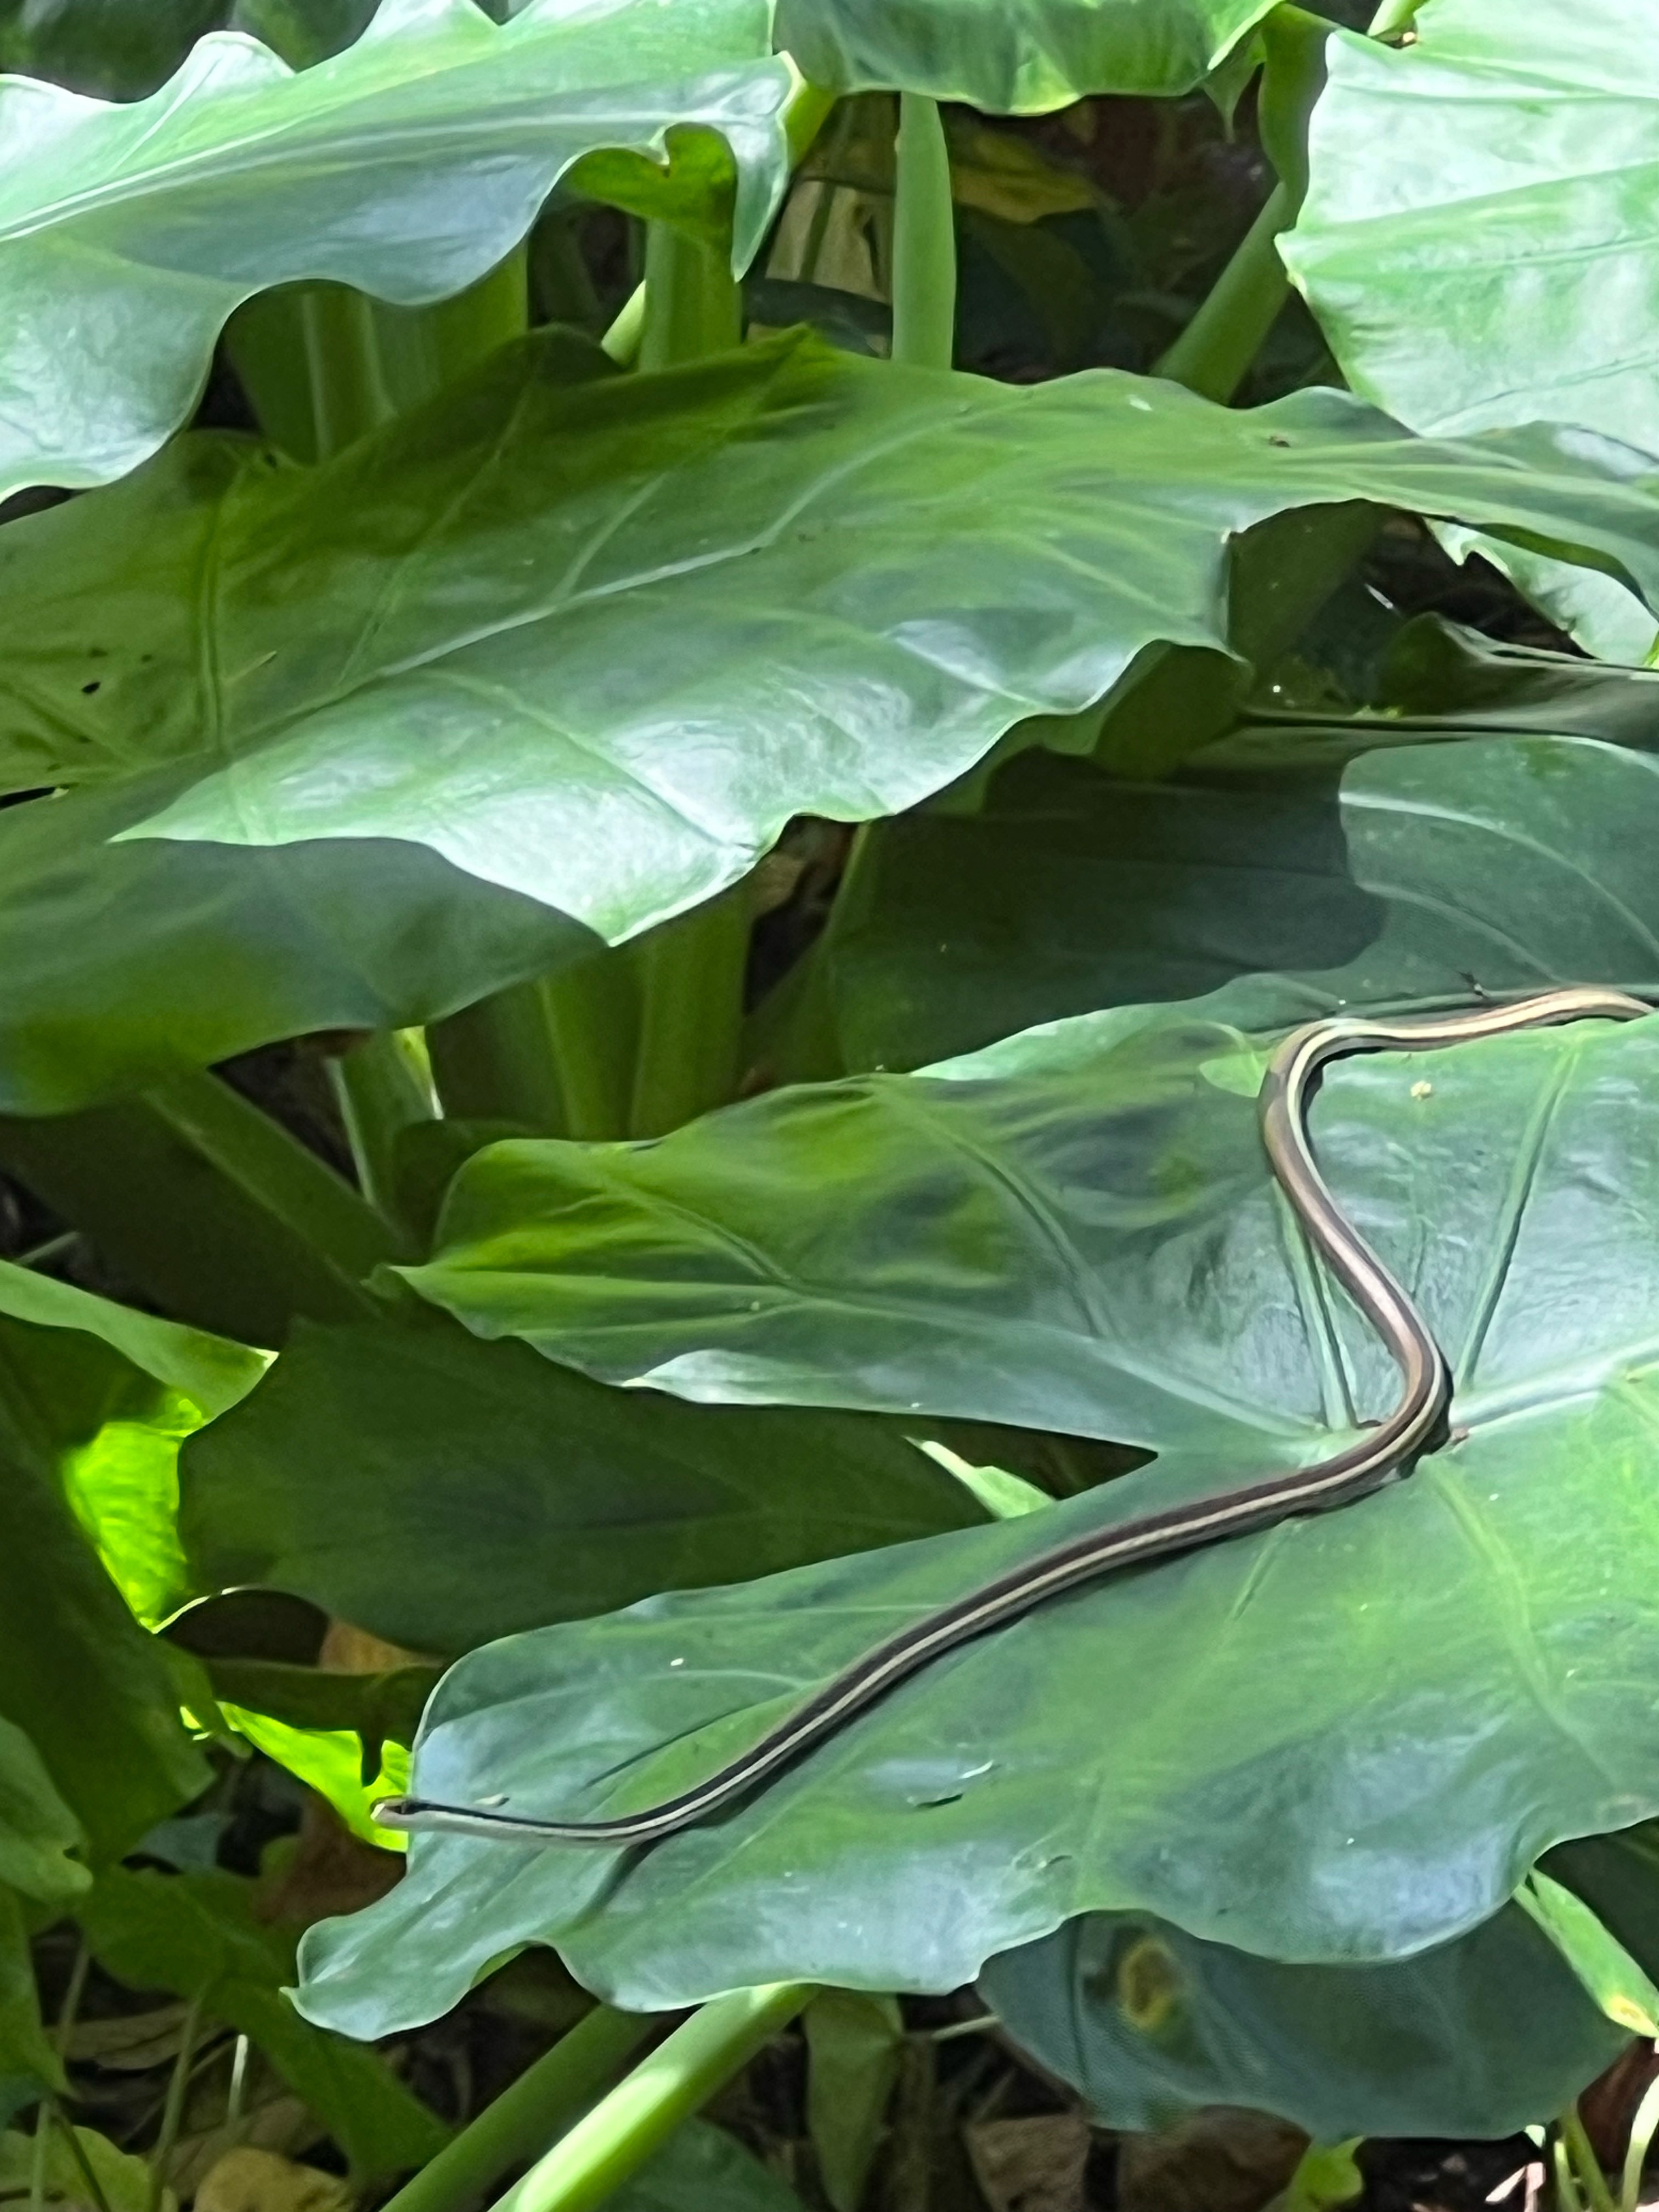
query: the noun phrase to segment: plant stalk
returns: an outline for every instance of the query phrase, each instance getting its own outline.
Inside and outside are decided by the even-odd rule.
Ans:
[[[729,252],[723,247],[689,238],[662,222],[651,222],[647,229],[644,316],[638,355],[639,368],[645,372],[664,369],[737,347],[742,337],[742,292],[732,270]]]
[[[528,327],[526,250],[522,245],[483,278],[452,299],[415,308],[392,307],[338,283],[319,282],[282,288],[250,301],[233,317],[225,337],[230,358],[265,434],[295,459],[310,464],[325,459],[398,415],[417,406]]]
[[[397,1139],[404,1130],[440,1116],[424,1042],[419,1030],[373,1032],[343,1053],[328,1058],[327,1071],[364,1197],[397,1228],[406,1231],[399,1200],[397,1172]]]
[[[1632,2118],[1621,2175],[1620,2212],[1638,2212],[1644,2165],[1656,2133],[1659,2131],[1659,2078],[1647,2087]]]
[[[625,2014],[600,2003],[514,2081],[380,2209],[380,2212],[453,2212],[475,2200],[510,2167],[543,2150],[551,2137],[604,2087],[661,2022],[661,2015]]]
[[[641,981],[640,1030],[628,1131],[635,1138],[657,1137],[732,1099],[741,1069],[744,978],[750,926],[747,886],[739,884],[649,933],[635,950]]]
[[[1294,224],[1306,193],[1308,178],[1308,127],[1313,107],[1323,86],[1328,23],[1297,8],[1281,4],[1262,24],[1266,53],[1259,107],[1263,143],[1280,180],[1221,274],[1182,334],[1155,364],[1152,372],[1220,404],[1231,400],[1261,349],[1290,292],[1289,278],[1277,246],[1279,236]]]
[[[492,2212],[591,2212],[642,2167],[686,2119],[693,2115],[805,2006],[813,1991],[807,1984],[781,1984],[728,1993],[702,2006],[579,2121],[495,2207]]]
[[[1368,35],[1374,39],[1382,40],[1398,34],[1412,26],[1423,0],[1382,0],[1369,27]]]
[[[151,2154],[147,2212],[159,2212],[164,2195],[167,2166],[181,2130],[185,2102],[205,1991],[198,1991],[188,2005],[181,2031],[180,2048],[168,2082],[157,2141]]]
[[[893,361],[921,367],[949,369],[953,364],[957,276],[954,216],[948,150],[938,103],[922,95],[906,93],[900,95],[900,119],[896,147],[896,190],[891,291]]]
[[[1289,294],[1289,279],[1277,247],[1277,238],[1296,221],[1295,198],[1283,183],[1278,185],[1212,289],[1176,341],[1153,365],[1152,374],[1182,385],[1202,397],[1224,404],[1231,398],[1255,359]]]
[[[1565,2159],[1591,2212],[1617,2212],[1614,2199],[1576,2106],[1569,2106],[1559,2121],[1559,2142]]]
[[[636,286],[600,340],[602,349],[621,367],[632,366],[638,357],[644,328],[647,289],[643,281]]]
[[[49,1117],[0,1117],[0,1165],[14,1174],[168,1312],[198,1326],[267,1346],[279,1344],[296,1314],[329,1322],[362,1318],[374,1305],[362,1279],[382,1261],[408,1256],[385,1219],[356,1190],[279,1124],[213,1073],[198,1070],[120,1103]]]

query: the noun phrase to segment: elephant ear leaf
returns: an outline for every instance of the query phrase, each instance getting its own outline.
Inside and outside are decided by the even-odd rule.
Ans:
[[[0,328],[0,384],[8,397],[0,441],[0,495],[31,484],[99,485],[126,473],[154,453],[191,412],[223,324],[242,300],[300,279],[331,279],[401,305],[443,300],[482,277],[520,242],[553,185],[573,172],[584,188],[712,239],[726,239],[745,264],[771,218],[787,175],[788,64],[768,52],[763,0],[720,0],[670,10],[647,0],[574,14],[559,0],[536,0],[501,26],[468,0],[384,0],[360,38],[301,75],[254,39],[210,33],[193,46],[169,82],[144,100],[106,104],[27,77],[0,80],[0,270],[9,308]]]
[[[1243,1950],[1316,1962],[1405,1959],[1495,1914],[1548,1844],[1659,1809],[1659,1773],[1638,1688],[1659,1661],[1654,1422],[1644,1350],[1659,1320],[1659,1243],[1642,1161],[1659,1133],[1659,1033],[1640,1022],[1533,1032],[1334,1068],[1313,1113],[1315,1149],[1342,1204],[1420,1303],[1458,1376],[1452,1437],[1407,1480],[1347,1509],[1179,1558],[1073,1594],[927,1668],[734,1810],[638,1852],[417,1838],[407,1881],[379,1906],[309,1937],[301,2001],[313,2017],[372,2033],[431,2015],[514,1942],[555,1941],[583,1980],[629,2007],[667,2005],[791,1972],[842,1987],[936,1989],[960,1984],[986,1958],[1087,1911],[1143,1911]],[[1364,1322],[1327,1295],[1271,1184],[1255,1127],[1260,1054],[1236,1034],[1145,1008],[1052,1027],[938,1072],[762,1099],[642,1149],[513,1144],[477,1156],[457,1185],[440,1255],[410,1279],[484,1334],[520,1334],[562,1358],[711,1395],[779,1395],[1030,1420],[1032,1412],[1139,1437],[1161,1456],[1107,1486],[1012,1520],[532,1633],[471,1654],[440,1685],[415,1753],[418,1793],[576,1820],[645,1807],[716,1771],[871,1644],[1060,1540],[1315,1458],[1391,1401],[1398,1381]],[[984,1349],[1012,1281],[1022,1313],[994,1363]],[[949,1869],[957,1908],[929,1909]]]

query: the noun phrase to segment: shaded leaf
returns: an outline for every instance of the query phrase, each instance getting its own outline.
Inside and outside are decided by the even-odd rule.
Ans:
[[[1453,1942],[1394,1964],[1351,1967],[1302,1966],[1256,1958],[1138,1916],[1096,1915],[1067,1924],[1039,1942],[988,1961],[979,1986],[1010,2033],[1048,2070],[1077,2086],[1100,2124],[1134,2131],[1166,2126],[1182,2112],[1207,2105],[1248,2106],[1287,2118],[1324,2142],[1354,2135],[1497,2138],[1566,2106],[1624,2049],[1628,2036],[1601,2014],[1554,1946],[1516,1905]]]
[[[11,1114],[52,1113],[155,1085],[264,1042],[317,1030],[400,1028],[452,1012],[480,995],[594,950],[592,935],[544,906],[468,877],[423,846],[390,839],[325,841],[256,849],[150,842],[109,843],[161,790],[153,778],[133,785],[8,809],[0,815],[0,1106]]]
[[[375,0],[147,0],[138,8],[129,0],[0,0],[0,70],[45,76],[81,93],[106,99],[134,99],[153,92],[179,66],[193,41],[212,29],[230,28],[247,33],[271,46],[295,67],[306,66],[344,46],[359,34],[374,11]]]
[[[799,2212],[800,2200],[750,2152],[724,2130],[696,2118],[685,2123],[641,2172],[608,2199],[617,2212],[705,2212],[716,2203],[723,2212]]]
[[[170,1875],[114,1869],[101,1875],[78,1916],[94,1954],[106,1969],[135,1990],[166,1989],[191,2000],[200,1998],[208,2012],[249,2036],[330,2130],[363,2179],[387,2175],[422,2162],[441,2149],[447,2134],[433,2115],[400,2085],[377,2055],[311,2027],[295,2012],[283,1991],[293,1971],[293,1937],[253,1918],[252,1884],[227,1873]]]
[[[298,1314],[329,1320],[356,1318],[374,1309],[363,1279],[380,1261],[416,1249],[343,1174],[285,1126],[214,1073],[200,1070],[143,1094],[71,1115],[0,1118],[0,1167],[91,1240],[94,1248],[144,1296],[181,1321],[256,1344],[279,1345]]]
[[[66,2086],[62,2064],[43,2027],[27,1923],[15,1892],[0,1884],[0,2125],[9,2125],[13,2116],[49,2090],[60,2091]]]
[[[1545,1848],[1659,1811],[1659,1751],[1644,1688],[1659,1661],[1652,1347],[1659,1340],[1659,1267],[1647,1159],[1659,1110],[1659,1038],[1652,1022],[1533,1033],[1333,1069],[1315,1109],[1314,1140],[1340,1200],[1419,1302],[1459,1378],[1451,1441],[1406,1481],[1348,1509],[1158,1565],[1058,1601],[922,1674],[732,1813],[637,1853],[422,1838],[393,1897],[307,1941],[307,2011],[362,2033],[432,2015],[514,1942],[555,1941],[583,1982],[629,2007],[654,2008],[787,1971],[844,1986],[941,1990],[1085,1909],[1139,1911],[1261,1955],[1330,1964],[1407,1957],[1488,1919]],[[580,1820],[653,1802],[714,1770],[877,1640],[1060,1540],[1314,1456],[1395,1395],[1387,1359],[1354,1316],[1323,1296],[1270,1186],[1255,1128],[1258,1057],[1229,1032],[1145,1008],[1039,1030],[927,1079],[878,1079],[726,1113],[647,1150],[606,1149],[613,1192],[672,1177],[678,1211],[665,1303],[649,1279],[659,1212],[539,1215],[527,1171],[562,1149],[517,1146],[479,1156],[468,1206],[511,1192],[513,1299],[561,1309],[549,1345],[696,1388],[958,1405],[969,1397],[1160,1440],[1164,1457],[1101,1490],[1014,1520],[507,1640],[463,1659],[435,1692],[415,1754],[420,1794]],[[838,1164],[854,1156],[888,1230],[884,1257],[864,1234]],[[794,1121],[802,1170],[774,1170],[766,1115]],[[568,1220],[605,1226],[608,1273],[589,1273]],[[486,1328],[515,1324],[498,1275],[472,1315]],[[752,1274],[696,1289],[708,1249],[736,1278],[745,1238]],[[763,1224],[744,1217],[750,1194],[788,1190]],[[698,1250],[698,1214],[723,1235]]]
[[[1462,732],[1576,730],[1639,744],[1659,733],[1659,678],[1480,647],[1454,691],[1443,680],[1450,653],[1425,636],[1395,678],[1412,720],[1308,727],[1247,729],[1197,756],[1179,783],[1123,784],[1088,764],[1036,754],[1009,766],[977,815],[917,812],[874,829],[817,949],[811,1030],[783,1030],[759,1051],[781,1072],[921,1066],[1035,1024],[1116,1005],[1177,1000],[1255,1030],[1344,1008],[1425,1013],[1486,991],[1496,996],[1590,978],[1642,992],[1659,988],[1659,901],[1648,855],[1659,832],[1659,781],[1651,759],[1584,738],[1457,738]]]
[[[47,2124],[51,2130],[46,2150],[44,2202],[73,2207],[75,2212],[87,2212],[93,2197],[86,2174],[90,2171],[109,2212],[153,2212],[150,2166],[144,2158],[121,2151],[110,2139],[91,2128],[75,2127],[70,2140],[63,2129]],[[33,2196],[37,2146],[30,2136],[10,2130],[0,2136],[0,2193],[9,2200],[27,2199]],[[167,2191],[155,2212],[174,2212],[176,2200]]]
[[[496,1636],[609,1609],[658,1590],[720,1583],[979,1520],[972,1493],[888,1424],[855,1417],[687,1407],[672,1397],[609,1390],[514,1345],[486,1346],[453,1326],[302,1329],[241,1412],[204,1431],[185,1460],[182,1528],[198,1590],[272,1583],[411,1650],[454,1654]]]
[[[1097,92],[1175,94],[1190,90],[1269,9],[1269,0],[779,0],[777,37],[810,79],[845,91],[897,88],[998,112],[1042,113]]]
[[[79,1823],[57,1791],[46,1767],[28,1736],[9,1721],[0,1720],[0,1895],[9,1899],[15,1891],[40,1902],[60,1903],[84,1890],[90,1877],[72,1856],[82,1841]],[[0,2061],[0,2075],[9,2070]]]
[[[787,67],[767,58],[763,0],[635,0],[594,12],[540,0],[501,27],[467,0],[385,0],[356,43],[300,76],[256,41],[212,33],[196,45],[172,82],[145,101],[109,106],[29,78],[0,82],[0,263],[8,313],[0,325],[0,494],[29,483],[104,483],[143,461],[190,413],[222,325],[240,301],[289,280],[333,277],[404,306],[446,297],[480,278],[524,236],[545,195],[562,177],[714,238],[731,218],[739,266],[759,242],[787,174]]]
[[[884,2128],[886,2110],[898,2076],[903,2045],[903,2023],[897,2001],[890,1995],[825,1989],[814,1996],[803,2017],[809,2060],[806,2120],[823,2190],[836,2212],[858,2212]]]

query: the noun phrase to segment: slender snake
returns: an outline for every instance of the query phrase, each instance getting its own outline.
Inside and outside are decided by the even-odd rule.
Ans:
[[[1110,1571],[1268,1528],[1295,1514],[1345,1505],[1378,1487],[1442,1440],[1453,1382],[1449,1367],[1431,1329],[1408,1295],[1341,1213],[1312,1156],[1306,1118],[1310,1093],[1322,1067],[1336,1059],[1361,1052],[1425,1049],[1587,1018],[1628,1020],[1650,1012],[1642,1001],[1607,989],[1572,988],[1470,1013],[1403,1024],[1339,1017],[1298,1028],[1274,1051],[1259,1095],[1262,1136],[1273,1173],[1301,1225],[1387,1345],[1401,1373],[1402,1390],[1395,1409],[1358,1441],[1304,1468],[1077,1537],[1048,1550],[939,1609],[858,1657],[750,1748],[684,1792],[635,1813],[593,1821],[550,1820],[411,1796],[383,1799],[373,1809],[379,1825],[404,1832],[440,1831],[501,1841],[646,1844],[732,1805],[935,1657]]]

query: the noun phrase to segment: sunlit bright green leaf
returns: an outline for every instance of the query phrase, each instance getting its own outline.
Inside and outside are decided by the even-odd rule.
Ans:
[[[26,1731],[98,1856],[118,1855],[204,1785],[208,1772],[179,1722],[175,1680],[163,1653],[132,1617],[158,1618],[186,1594],[173,1526],[179,1440],[250,1388],[264,1364],[259,1355],[0,1263],[0,1464],[6,1486],[8,1542],[0,1551],[0,1714]]]
[[[523,237],[544,198],[561,177],[715,238],[733,222],[733,252],[746,263],[775,208],[789,166],[783,116],[793,83],[787,64],[767,57],[766,0],[640,0],[574,10],[564,0],[538,0],[501,27],[468,0],[384,0],[368,30],[342,53],[300,75],[254,40],[213,33],[196,45],[172,82],[143,102],[106,106],[32,78],[0,83],[0,494],[28,483],[102,483],[135,467],[191,412],[220,329],[238,302],[275,284],[306,277],[334,277],[401,305],[437,300],[478,279]]]

